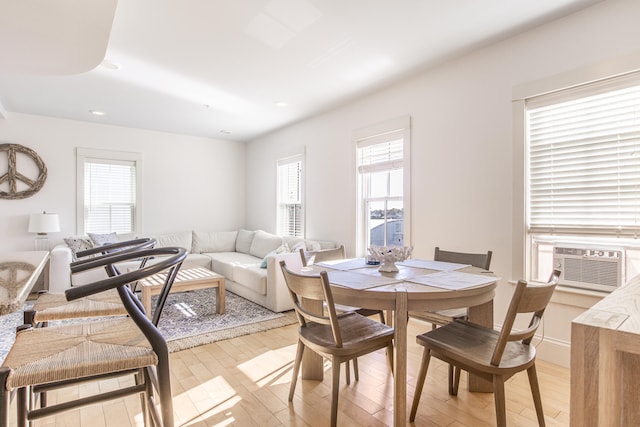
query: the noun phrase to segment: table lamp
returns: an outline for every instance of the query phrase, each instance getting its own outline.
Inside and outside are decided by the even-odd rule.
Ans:
[[[41,214],[32,214],[30,215],[28,231],[32,233],[37,233],[35,241],[35,250],[40,251],[49,251],[49,242],[47,233],[60,231],[59,216],[54,213],[48,213],[44,212]]]

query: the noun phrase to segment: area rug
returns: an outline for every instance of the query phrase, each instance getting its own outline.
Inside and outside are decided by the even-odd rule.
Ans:
[[[226,309],[224,314],[215,314],[215,289],[204,289],[170,294],[159,323],[159,328],[166,338],[171,352],[178,351],[218,341],[267,330],[296,323],[296,318],[292,311],[283,313],[276,313],[230,292],[226,292]],[[17,312],[0,317],[0,362],[4,360],[15,338],[15,327],[22,324],[22,312]],[[25,307],[31,306],[33,302],[26,302]],[[157,300],[153,296],[152,305]]]

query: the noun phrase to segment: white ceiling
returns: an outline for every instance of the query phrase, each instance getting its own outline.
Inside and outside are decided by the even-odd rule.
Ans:
[[[0,119],[10,120],[13,112],[56,117],[222,139],[246,141],[389,84],[413,72],[592,5],[600,0],[184,0],[120,0],[113,15],[114,0],[34,0],[30,1],[0,0]],[[104,59],[120,65],[118,71],[98,64]],[[88,110],[104,111],[105,116],[92,116]],[[275,105],[279,100],[289,103],[284,108]]]

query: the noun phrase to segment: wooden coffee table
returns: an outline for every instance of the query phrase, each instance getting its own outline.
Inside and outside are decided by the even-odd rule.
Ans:
[[[223,276],[205,268],[199,267],[180,270],[171,288],[171,293],[210,288],[216,288],[216,313],[221,314],[225,314],[225,280]],[[166,273],[160,273],[139,281],[141,288],[141,297],[143,306],[149,318],[151,318],[151,296],[159,294],[166,278]]]

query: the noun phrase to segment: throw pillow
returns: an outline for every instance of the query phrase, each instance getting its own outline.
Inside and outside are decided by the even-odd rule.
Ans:
[[[236,251],[242,253],[249,254],[252,242],[254,238],[255,232],[243,229],[239,229],[236,240]]]
[[[116,233],[115,232],[107,234],[103,234],[87,233],[92,242],[94,247],[98,247],[113,243],[117,243],[118,239]]]
[[[271,234],[261,230],[256,230],[249,252],[249,254],[259,258],[263,258],[271,251],[276,249],[282,245],[282,237]]]
[[[301,246],[306,248],[305,244],[304,243],[304,239],[300,237],[290,236],[282,236],[282,238],[283,244],[287,244],[293,253],[294,252],[294,248],[300,247],[300,244]]]
[[[301,249],[302,249],[306,251],[307,249],[306,245],[304,241],[298,243],[294,246],[291,248],[291,252],[294,253],[300,252],[298,251]]]
[[[283,244],[283,245],[272,251],[267,254],[264,258],[260,266],[260,268],[267,268],[267,258],[271,256],[277,255],[277,254],[289,252],[289,248],[287,244]]]
[[[307,240],[306,243],[306,249],[312,251],[317,251],[322,249],[321,245],[319,242],[310,240]]]
[[[65,243],[71,249],[72,253],[72,257],[74,261],[78,260],[76,253],[85,250],[93,248],[92,241],[88,237],[80,236],[74,236],[63,239]]]

